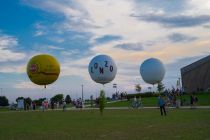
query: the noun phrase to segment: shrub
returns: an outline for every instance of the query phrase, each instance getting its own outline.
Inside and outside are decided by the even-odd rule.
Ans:
[[[99,103],[99,107],[101,115],[103,115],[103,113],[105,106],[106,102],[105,93],[102,89],[100,92]]]

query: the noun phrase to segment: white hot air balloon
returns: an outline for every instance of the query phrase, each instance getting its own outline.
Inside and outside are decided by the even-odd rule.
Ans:
[[[146,60],[141,64],[140,69],[140,73],[142,77],[142,78],[146,83],[153,84],[153,85],[158,83],[162,81],[165,75],[165,68],[162,62],[158,59],[154,58],[151,58]]]
[[[89,73],[93,81],[95,81],[97,83],[105,84],[111,82],[115,77],[117,72],[117,68],[115,63],[113,59],[110,56],[106,55],[99,55],[97,56],[96,56],[90,61],[89,66]]]

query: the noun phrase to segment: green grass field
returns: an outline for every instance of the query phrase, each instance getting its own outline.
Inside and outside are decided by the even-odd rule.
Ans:
[[[199,95],[195,95],[198,97],[198,101],[197,105],[200,106],[210,106],[210,94],[203,94]],[[147,98],[142,98],[143,106],[157,106],[157,97],[145,97]],[[133,101],[119,101],[121,102],[117,102],[106,104],[107,107],[127,107],[131,106],[131,102]],[[181,99],[185,99],[187,104],[189,105],[190,103],[190,97],[189,95],[185,95],[181,97],[183,98]]]
[[[4,111],[8,111],[8,107],[0,107],[0,112]]]
[[[169,110],[168,116],[160,116],[158,109],[144,109],[142,110],[105,110],[104,116],[100,116],[99,110],[87,111],[71,111],[63,112],[59,111],[37,112],[8,112],[10,111],[0,112],[0,140],[66,140],[70,139],[75,140],[79,139],[88,140],[98,139],[101,140],[105,139],[110,140],[116,139],[125,140],[153,139],[157,140],[168,139],[174,139],[205,140],[210,139],[210,109],[178,109]]]

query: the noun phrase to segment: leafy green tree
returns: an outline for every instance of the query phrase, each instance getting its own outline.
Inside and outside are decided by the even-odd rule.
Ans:
[[[16,97],[16,102],[18,102],[18,100],[26,99],[23,97],[18,97],[17,99]]]
[[[138,85],[135,85],[135,89],[139,94],[141,92],[141,88],[140,84],[136,84]]]
[[[26,98],[25,99],[25,103],[29,105],[33,102],[32,101],[30,97]]]
[[[32,102],[31,98],[27,97],[29,98],[24,98],[24,108],[25,110],[29,110],[31,102]]]
[[[71,99],[70,95],[66,95],[65,101],[67,104],[71,103],[72,100]]]
[[[101,90],[100,92],[99,103],[99,107],[101,115],[103,115],[104,107],[105,109],[106,99],[104,90]]]
[[[25,98],[23,97],[18,97],[16,100],[17,103],[19,99],[20,100],[24,100],[24,109],[29,109],[30,104],[31,106],[32,101],[30,97]]]
[[[159,93],[163,92],[164,88],[165,88],[163,83],[161,82],[159,82],[157,86],[157,89]]]
[[[40,98],[37,100],[33,100],[33,103],[34,101],[37,106],[41,106],[43,101],[47,99],[45,98]]]
[[[62,103],[64,97],[63,94],[58,94],[54,96],[50,99],[52,101],[50,102],[55,102],[56,103],[57,102]]]
[[[0,106],[8,106],[9,105],[8,100],[5,96],[0,96]]]

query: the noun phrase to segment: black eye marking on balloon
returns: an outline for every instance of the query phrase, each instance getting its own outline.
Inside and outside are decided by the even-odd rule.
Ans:
[[[91,73],[93,73],[93,67],[91,67]]]
[[[104,61],[105,63],[105,67],[108,67],[108,61]]]
[[[114,71],[113,70],[113,66],[110,66],[110,72]]]
[[[100,74],[104,74],[104,69],[101,67],[99,67],[99,72]]]
[[[95,63],[94,66],[95,69],[99,68],[98,67],[98,63]]]

